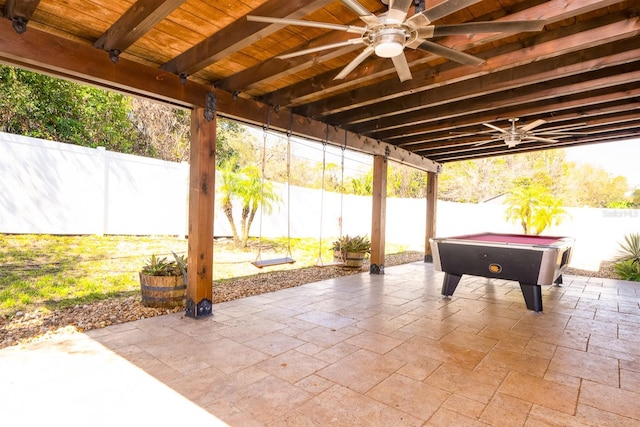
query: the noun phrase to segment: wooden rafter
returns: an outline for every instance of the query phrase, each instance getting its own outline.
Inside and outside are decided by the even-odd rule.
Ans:
[[[199,71],[223,57],[227,56],[268,35],[280,29],[283,25],[275,25],[248,21],[242,18],[194,46],[187,51],[163,65],[161,68],[174,73],[191,75]],[[254,15],[292,18],[300,18],[313,11],[324,6],[332,0],[316,0],[310,3],[303,0],[292,0],[284,3],[276,0],[269,0],[255,10]]]
[[[138,0],[94,43],[94,47],[110,52],[117,56],[119,53],[124,51],[181,5],[186,0]]]

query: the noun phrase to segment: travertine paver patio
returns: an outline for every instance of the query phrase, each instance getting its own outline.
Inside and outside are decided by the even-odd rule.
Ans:
[[[635,426],[640,424],[640,283],[566,276],[562,287],[544,287],[544,315],[527,311],[517,283],[465,276],[450,301],[440,297],[442,273],[434,272],[431,264],[417,263],[388,268],[385,275],[353,275],[216,305],[213,317],[197,321],[177,314],[141,320],[53,340],[0,350],[0,425],[146,425],[319,426],[441,426],[547,426]]]

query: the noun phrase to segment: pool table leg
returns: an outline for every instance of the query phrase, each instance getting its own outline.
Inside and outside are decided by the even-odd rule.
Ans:
[[[519,282],[525,300],[526,306],[529,310],[533,310],[540,313],[543,309],[542,303],[541,286],[537,285],[528,284]]]
[[[442,287],[441,294],[445,296],[452,296],[461,278],[461,275],[457,275],[445,272],[445,275]]]

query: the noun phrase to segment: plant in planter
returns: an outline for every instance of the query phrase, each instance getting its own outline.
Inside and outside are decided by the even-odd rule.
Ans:
[[[186,269],[187,267],[186,258],[173,253],[174,260],[170,261],[165,258],[157,257],[154,253],[140,271],[140,277],[142,300],[143,305],[147,307],[164,308],[172,308],[184,306],[186,298]]]
[[[333,242],[334,260],[339,260],[343,262],[345,267],[350,268],[361,268],[367,255],[371,252],[371,243],[368,237],[359,235],[351,237],[347,235]]]

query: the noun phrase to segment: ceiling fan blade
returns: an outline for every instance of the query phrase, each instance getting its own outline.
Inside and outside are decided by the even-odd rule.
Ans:
[[[448,59],[465,65],[476,66],[483,64],[484,60],[469,54],[459,51],[450,48],[439,44],[428,41],[423,41],[416,47],[418,49],[429,52]]]
[[[403,52],[401,54],[391,58],[392,60],[398,75],[401,82],[412,79],[412,75],[406,58]]]
[[[568,125],[563,125],[552,127],[547,128],[541,132],[549,133],[547,132],[572,132],[574,128],[575,129],[578,129],[583,127],[587,125],[587,123],[578,123],[574,124]]]
[[[387,14],[387,19],[402,23],[405,19],[407,15],[409,8],[413,4],[414,0],[391,0],[389,4],[389,10]]]
[[[258,16],[252,15],[247,15],[246,18],[248,21],[269,23],[287,25],[293,25],[310,27],[344,31],[351,33],[355,33],[362,34],[366,31],[366,27],[361,27],[313,21],[309,21],[294,19]]]
[[[355,0],[341,0],[343,4],[353,11],[353,12],[361,18],[364,17],[372,16],[377,19],[377,17],[366,8]]]
[[[483,145],[489,143],[497,141],[500,141],[497,139],[493,139],[491,140],[487,140],[478,142],[473,145],[475,147]]]
[[[481,123],[484,125],[488,127],[498,131],[505,134],[509,134],[511,133],[507,130],[501,128],[489,123]]]
[[[520,129],[521,132],[527,132],[541,125],[546,123],[546,120],[542,119],[538,119],[533,122],[523,126]]]
[[[331,49],[352,45],[364,43],[361,38],[355,38],[344,41],[316,47],[303,50],[295,51],[290,53],[277,56],[277,58],[282,59],[287,59],[321,51]]]
[[[528,135],[523,137],[524,140],[533,140],[543,142],[551,143],[555,143],[560,142],[557,140],[546,138],[530,135]]]
[[[367,46],[361,53],[344,68],[342,70],[334,79],[335,80],[343,79],[352,71],[366,59],[372,54],[374,53],[374,48],[371,46]]]
[[[465,8],[481,1],[481,0],[446,0],[436,6],[414,15],[405,22],[407,24],[412,28],[416,28],[428,25],[432,22]]]
[[[449,25],[437,25],[434,29],[434,37],[463,34],[494,33],[515,33],[541,31],[544,27],[546,21],[497,21],[493,22],[472,22]]]
[[[556,136],[554,135],[561,136],[572,136],[585,135],[589,135],[589,133],[585,132],[576,132],[569,130],[565,131],[542,131],[536,132],[537,135],[541,135],[546,136],[544,135]]]

